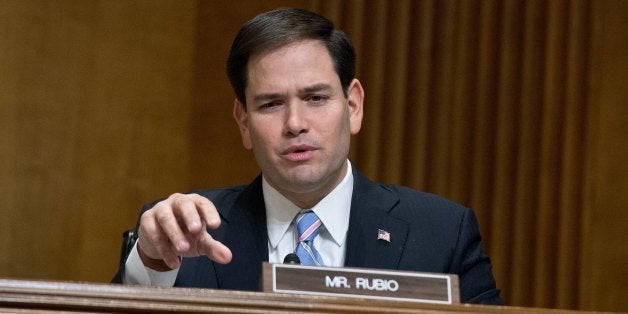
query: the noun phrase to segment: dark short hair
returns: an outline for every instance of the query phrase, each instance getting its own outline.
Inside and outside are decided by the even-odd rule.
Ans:
[[[301,40],[320,40],[327,47],[334,65],[335,70],[339,78],[346,98],[349,85],[355,76],[355,66],[356,58],[354,48],[345,33],[335,28],[333,23],[327,19],[315,13],[301,9],[289,9],[284,8],[271,11],[258,15],[244,24],[233,41],[227,63],[227,74],[238,100],[246,106],[245,89],[247,85],[247,70],[248,62],[251,57],[272,51]]]

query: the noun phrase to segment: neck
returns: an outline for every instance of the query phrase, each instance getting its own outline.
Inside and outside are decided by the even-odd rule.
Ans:
[[[304,191],[297,191],[289,189],[284,189],[274,184],[269,180],[266,181],[275,189],[294,204],[302,209],[311,209],[336,188],[342,181],[345,177],[349,168],[347,163],[344,163],[342,169],[335,178],[331,178],[324,183],[322,183],[315,187]]]

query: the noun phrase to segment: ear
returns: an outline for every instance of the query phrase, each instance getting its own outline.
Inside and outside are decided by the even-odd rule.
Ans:
[[[241,103],[237,98],[234,102],[233,116],[239,128],[241,134],[243,146],[248,150],[252,149],[252,145],[248,125],[248,114],[244,107],[245,105]]]
[[[350,131],[352,135],[357,134],[360,130],[363,116],[363,112],[364,90],[360,83],[358,79],[353,79],[349,87],[347,95],[348,97],[348,104],[350,124]]]

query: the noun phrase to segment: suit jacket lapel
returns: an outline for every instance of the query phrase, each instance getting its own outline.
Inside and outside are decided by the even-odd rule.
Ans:
[[[222,242],[232,250],[233,258],[230,264],[224,265],[214,263],[219,287],[225,289],[258,290],[262,262],[268,261],[268,240],[265,208],[262,191],[261,176],[258,176],[236,199],[232,207],[220,210],[227,224]]]
[[[399,201],[398,195],[387,189],[382,185],[376,184],[363,176],[356,170],[354,170],[354,189],[352,199],[346,251],[345,266],[350,267],[382,268],[387,269],[397,269],[406,242],[408,231],[408,224],[404,221],[395,217],[390,213],[392,209]],[[390,242],[378,238],[378,229],[384,230],[390,234]]]

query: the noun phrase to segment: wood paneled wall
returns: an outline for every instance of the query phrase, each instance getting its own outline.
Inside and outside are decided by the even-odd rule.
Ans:
[[[357,139],[353,157],[362,170],[382,181],[395,182],[447,196],[476,209],[500,286],[504,288],[504,297],[509,303],[553,307],[576,307],[579,297],[572,288],[578,286],[577,276],[581,257],[573,246],[580,241],[583,205],[586,120],[590,50],[590,8],[587,2],[507,1],[381,1],[366,2],[360,10],[339,10],[359,21],[352,37],[358,40],[363,62],[360,75],[366,88],[365,128]],[[375,66],[367,66],[372,60],[387,60]]]
[[[628,228],[626,162],[628,53],[628,6],[621,0],[585,1],[279,1],[51,1],[4,1],[0,3],[0,253],[0,274],[4,277],[92,281],[108,281],[116,268],[122,231],[133,226],[141,204],[177,191],[247,182],[259,171],[251,155],[242,149],[236,127],[231,118],[233,95],[223,70],[231,39],[245,20],[260,12],[279,6],[307,7],[328,16],[350,35],[358,52],[358,75],[366,89],[364,129],[354,140],[350,157],[364,173],[376,180],[402,184],[443,195],[473,208],[479,216],[486,251],[491,255],[497,280],[509,305],[627,311],[628,248],[621,239]]]
[[[160,2],[157,6],[149,2],[87,1],[1,1],[0,6],[0,123],[1,127],[0,224],[0,276],[97,281],[105,281],[115,269],[122,231],[134,225],[138,206],[150,198],[161,197],[173,189],[187,189],[192,175],[189,150],[192,144],[190,129],[196,25],[196,2]]]

